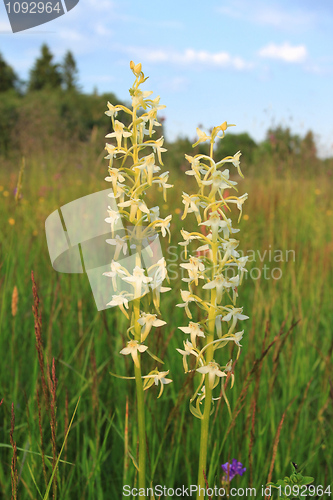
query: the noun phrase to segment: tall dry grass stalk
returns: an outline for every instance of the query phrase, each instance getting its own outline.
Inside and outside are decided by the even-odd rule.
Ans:
[[[44,354],[43,352],[42,329],[42,322],[41,315],[39,312],[39,304],[40,302],[37,290],[37,286],[35,280],[33,270],[31,273],[32,287],[34,303],[32,309],[34,317],[34,321],[36,342],[36,347],[41,376],[42,389],[47,412],[49,408],[49,394],[45,376]]]
[[[16,284],[13,289],[12,296],[11,307],[12,315],[14,318],[17,314],[18,308],[18,290]]]
[[[45,375],[44,348],[42,338],[42,320],[39,308],[40,300],[38,294],[37,286],[33,271],[31,273],[32,287],[34,303],[32,309],[34,317],[34,321],[36,342],[36,347],[40,371],[42,390],[45,408],[45,412],[48,416],[51,433],[52,457],[53,479],[52,483],[53,493],[53,499],[57,499],[57,475],[55,470],[58,462],[56,440],[57,442],[57,419],[56,415],[57,405],[56,395],[57,383],[55,364],[55,360],[53,357],[51,369],[47,361],[46,373]],[[44,479],[47,485],[47,475],[45,463],[45,455],[43,431],[43,413],[38,388],[36,388],[38,412],[38,421],[41,444],[42,463]]]
[[[289,408],[295,400],[296,398],[295,396],[289,403],[282,416],[279,424],[277,430],[273,443],[272,454],[271,462],[268,476],[267,483],[271,482],[277,451],[280,437],[280,435],[285,417]],[[270,494],[269,496],[265,495],[265,500],[269,500],[270,498]]]

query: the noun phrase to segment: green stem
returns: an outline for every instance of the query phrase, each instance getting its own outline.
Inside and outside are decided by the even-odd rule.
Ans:
[[[144,394],[140,361],[138,366],[134,365],[136,386],[137,402],[137,417],[138,423],[139,445],[139,488],[145,488],[146,449],[145,421]],[[138,322],[140,314],[140,298],[134,300],[134,315],[135,338],[139,343],[141,339],[141,328]],[[139,361],[140,359],[140,354],[138,353]]]
[[[137,416],[139,440],[139,489],[145,489],[146,481],[146,442],[145,419],[144,394],[141,369],[140,355],[138,352],[139,366],[134,365],[135,371],[136,390],[137,400]],[[133,318],[132,325],[134,328],[134,338],[141,344],[141,327],[138,322],[140,315],[140,297],[134,300]],[[132,116],[133,120],[133,161],[135,165],[138,161],[137,130],[136,125],[136,108],[134,108]],[[137,244],[136,253],[136,265],[141,267],[141,246]],[[137,210],[137,222],[136,227],[140,226],[141,211]],[[138,171],[136,175],[135,182],[133,188],[140,182],[140,172]],[[138,87],[138,77],[136,80],[136,87]]]
[[[145,477],[146,455],[145,423],[144,396],[143,385],[141,375],[141,367],[135,366],[136,394],[137,392],[137,416],[138,422],[139,444],[139,488],[145,489]]]
[[[197,500],[206,498],[201,489],[205,489],[205,483],[204,472],[207,477],[207,471],[206,467],[207,461],[208,436],[209,430],[209,421],[211,408],[212,396],[212,390],[209,386],[208,373],[205,378],[205,404],[203,418],[201,421],[201,428],[200,449],[199,460],[198,475],[198,479],[197,486],[198,484]],[[207,354],[206,358],[207,362],[211,361],[213,358],[212,352],[213,350],[213,345],[207,348]],[[207,338],[207,342],[212,342],[214,338],[214,335],[208,335]]]
[[[203,417],[201,421],[201,428],[200,447],[199,458],[198,477],[197,486],[198,484],[197,500],[206,498],[203,491],[205,488],[205,474],[207,478],[207,455],[208,445],[209,423],[212,400],[212,389],[209,383],[209,374],[206,374],[205,381],[205,403]],[[216,290],[215,288],[211,290],[211,303],[212,305],[209,312],[208,321],[208,328],[209,332],[206,338],[206,345],[208,345],[206,352],[206,365],[213,360],[214,352],[214,344],[211,344],[214,340],[215,325],[216,311],[214,307],[216,300]],[[213,266],[212,276],[214,273],[216,268],[218,245],[216,242],[212,242]]]

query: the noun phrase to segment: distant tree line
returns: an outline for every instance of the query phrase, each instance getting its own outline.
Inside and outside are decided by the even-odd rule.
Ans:
[[[12,67],[8,65],[4,59],[3,58],[2,54],[0,52],[0,92],[5,92],[12,89],[16,89],[17,88],[18,78]]]
[[[107,100],[114,104],[120,102],[112,92],[100,95],[96,92],[84,94],[80,88],[77,64],[72,53],[68,50],[60,63],[54,62],[54,57],[48,46],[44,43],[41,47],[40,53],[29,73],[28,81],[22,82],[14,70],[4,59],[0,52],[0,155],[9,155],[15,151],[19,154],[24,154],[41,149],[48,150],[69,141],[73,147],[90,140],[93,134],[96,146],[103,143],[105,134],[110,132],[110,122],[104,116]],[[268,130],[264,141],[258,144],[246,133],[235,134],[230,132],[216,145],[216,159],[234,154],[240,150],[243,154],[241,163],[247,167],[253,166],[261,169],[270,162],[278,172],[282,172],[289,168],[303,170],[305,164],[312,166],[324,163],[318,160],[314,134],[310,131],[303,137],[293,134],[290,129],[277,126]],[[169,151],[168,158],[170,168],[179,169],[185,168],[184,154],[191,152],[191,140],[183,137],[167,145]],[[206,145],[200,144],[193,153],[208,153]],[[129,117],[120,111],[119,119],[125,123]],[[163,135],[163,125],[157,133]]]
[[[13,68],[6,62],[0,52],[0,154],[5,155],[12,154],[14,150],[24,155],[42,148],[50,147],[55,143],[59,144],[70,141],[73,146],[79,142],[89,140],[92,132],[100,131],[101,136],[110,131],[110,120],[106,119],[104,113],[107,101],[117,103],[117,98],[112,92],[100,95],[95,92],[91,94],[84,94],[80,88],[77,64],[72,53],[68,51],[60,63],[56,62],[48,46],[44,43],[40,50],[40,54],[30,70],[28,80],[24,82],[20,80]],[[122,116],[123,112],[119,112],[119,117],[126,123],[127,117]]]
[[[73,55],[69,50],[65,55],[61,64],[53,62],[54,57],[47,45],[43,44],[41,48],[41,54],[36,60],[31,70],[28,82],[21,82],[13,69],[4,59],[0,52],[0,92],[5,92],[9,90],[21,91],[23,86],[28,91],[36,91],[44,89],[62,89],[66,91],[78,90],[78,69]]]

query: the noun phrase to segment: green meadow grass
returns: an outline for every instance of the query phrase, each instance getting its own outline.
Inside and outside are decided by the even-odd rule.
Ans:
[[[132,364],[118,352],[125,346],[127,322],[116,308],[98,313],[86,275],[59,274],[52,268],[47,249],[44,227],[46,217],[57,208],[77,198],[106,188],[104,177],[107,171],[105,161],[88,144],[76,156],[67,151],[27,157],[21,200],[16,207],[13,192],[17,183],[20,162],[2,160],[0,172],[1,247],[0,268],[0,402],[0,490],[4,499],[12,496],[11,473],[13,451],[10,434],[17,447],[17,499],[48,498],[47,488],[52,472],[52,447],[50,413],[46,410],[35,338],[31,273],[33,269],[40,301],[45,378],[54,358],[57,382],[56,397],[56,437],[57,455],[64,445],[56,473],[58,490],[50,489],[50,498],[91,500],[120,498],[123,484],[135,486],[137,447],[134,382],[115,378],[108,374],[131,375]],[[268,481],[289,476],[291,460],[304,467],[305,474],[315,477],[315,484],[327,486],[333,476],[332,403],[333,397],[332,356],[333,349],[332,266],[333,241],[332,236],[333,206],[331,198],[332,180],[328,177],[310,178],[287,176],[280,178],[267,168],[267,175],[256,176],[254,171],[239,183],[239,193],[249,192],[240,227],[240,248],[255,257],[239,291],[238,303],[251,318],[244,324],[245,332],[242,351],[235,370],[235,386],[226,388],[232,412],[232,420],[223,401],[217,402],[210,431],[208,483],[212,486],[221,484],[221,464],[235,457],[248,469],[244,475],[233,480],[233,486],[261,488]],[[154,352],[164,360],[174,382],[166,387],[160,401],[155,387],[146,392],[148,460],[147,482],[172,487],[196,484],[200,422],[189,413],[189,402],[194,384],[191,373],[184,376],[181,357],[174,348],[182,346],[184,336],[177,327],[188,324],[183,309],[174,307],[180,300],[181,277],[175,278],[176,265],[181,262],[181,248],[165,249],[173,291],[162,296],[162,316],[169,324],[154,333]],[[184,173],[172,170],[170,177],[175,186],[162,210],[162,215],[174,214],[171,228],[174,246],[181,240],[179,229],[191,229],[190,216],[181,222],[181,192],[188,189]],[[13,317],[10,309],[14,286],[18,289],[17,314]],[[157,365],[147,356],[143,364],[146,374]],[[40,427],[42,429],[45,470],[43,474]],[[236,357],[236,349],[229,348],[224,358]],[[65,444],[65,436],[77,404],[77,409]],[[15,426],[10,415],[13,402]]]

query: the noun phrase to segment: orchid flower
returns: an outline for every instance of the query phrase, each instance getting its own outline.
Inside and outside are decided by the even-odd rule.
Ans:
[[[145,352],[148,348],[149,347],[142,344],[141,344],[136,340],[132,340],[127,343],[127,347],[123,348],[120,352],[120,354],[127,355],[131,355],[133,359],[135,365],[139,368],[140,364],[138,356],[138,351],[141,353]]]
[[[115,132],[106,135],[106,138],[110,138],[115,137],[117,142],[117,148],[121,150],[121,144],[123,136],[125,138],[132,136],[132,132],[128,132],[124,130],[124,124],[120,122],[117,120],[115,120],[114,131]]]
[[[192,345],[196,348],[196,337],[200,337],[204,338],[205,336],[204,332],[198,323],[190,322],[188,327],[178,327],[179,329],[185,333],[190,335]]]
[[[208,374],[208,378],[209,384],[210,389],[213,389],[216,376],[217,377],[221,378],[227,376],[225,372],[221,371],[219,365],[212,360],[207,365],[197,368],[197,370],[196,371],[202,374]]]

